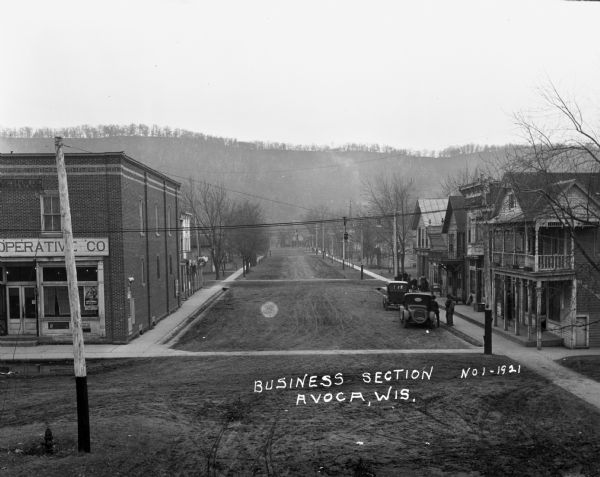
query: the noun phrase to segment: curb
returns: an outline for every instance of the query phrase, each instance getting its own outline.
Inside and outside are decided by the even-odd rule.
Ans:
[[[492,326],[492,334],[502,337],[522,346],[526,347],[530,347],[535,346],[535,342],[530,343],[526,341],[525,342],[512,335],[509,333],[505,333],[497,328]],[[482,328],[484,328],[484,324],[470,317],[459,312],[455,310],[454,314],[465,320]]]
[[[441,324],[447,331],[455,335],[461,339],[475,346],[479,347],[483,347],[483,343],[475,338],[457,329],[453,326],[449,326],[444,324]],[[455,315],[463,317],[455,312]]]
[[[177,343],[178,340],[197,319],[201,314],[209,308],[226,293],[227,289],[226,287],[222,287],[208,298],[184,320],[175,327],[170,330],[166,335],[156,342],[156,344],[162,345],[170,347]]]

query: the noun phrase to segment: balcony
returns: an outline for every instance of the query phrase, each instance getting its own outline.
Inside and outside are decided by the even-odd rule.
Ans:
[[[483,243],[469,243],[471,244],[467,244],[467,256],[471,257],[476,256],[483,256],[484,254],[484,247]]]
[[[527,268],[530,271],[538,272],[558,270],[573,270],[572,261],[572,255],[568,254],[537,255],[538,256],[514,252],[493,252],[493,261],[495,266],[510,268],[519,268],[523,269]]]

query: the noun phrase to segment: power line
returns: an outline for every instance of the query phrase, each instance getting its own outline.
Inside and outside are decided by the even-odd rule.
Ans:
[[[205,232],[211,231],[212,229],[233,230],[242,229],[265,228],[290,227],[329,224],[343,224],[345,217],[333,217],[335,218],[312,219],[284,222],[267,222],[240,224],[206,225],[191,226],[185,230]],[[137,233],[141,234],[166,233],[181,231],[181,227],[166,227],[141,228],[99,229],[88,230],[78,228],[77,235],[106,233],[110,234],[125,233]],[[407,218],[419,215],[426,215],[434,213],[443,213],[447,209],[437,209],[424,212],[387,213],[375,215],[370,215],[351,217],[346,217],[347,222],[359,222],[380,221],[393,219],[395,214],[398,219]],[[40,233],[39,228],[32,229],[16,228],[8,228],[4,227],[3,231],[8,232],[31,233]],[[471,210],[463,206],[463,208],[454,208],[452,211]],[[439,227],[444,224],[436,224],[429,227]],[[10,240],[10,238],[6,237],[2,240]],[[51,240],[54,237],[46,237]]]
[[[207,225],[191,226],[185,230],[205,232],[215,229],[230,230],[260,228],[287,227],[291,227],[326,224],[343,224],[345,218],[341,217],[336,218],[320,219],[310,219],[297,221],[283,222],[269,222],[250,224],[237,224]],[[176,232],[183,229],[177,227],[128,228],[124,228],[116,230],[107,229],[107,230],[96,229],[92,230],[78,229],[77,231],[78,235],[84,234],[93,234],[106,233],[110,234],[125,233],[137,233],[144,234]],[[358,222],[375,221],[394,218],[394,213],[386,214],[351,217],[346,217],[347,222]],[[17,229],[4,228],[3,231],[26,233],[39,233],[39,229],[25,229],[21,228]],[[400,218],[405,217],[410,217],[419,214],[416,212],[411,212],[407,213],[397,213],[396,217]],[[444,212],[445,209],[428,211],[427,213]],[[49,240],[54,237],[48,237]]]

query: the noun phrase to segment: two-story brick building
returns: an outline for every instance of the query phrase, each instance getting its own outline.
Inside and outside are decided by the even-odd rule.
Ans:
[[[151,327],[179,306],[179,244],[177,234],[179,215],[178,205],[179,183],[120,152],[65,154],[84,336],[87,341],[125,343]],[[34,336],[40,341],[70,341],[72,334],[64,257],[55,154],[0,154],[0,202],[2,209],[0,216],[0,334]]]

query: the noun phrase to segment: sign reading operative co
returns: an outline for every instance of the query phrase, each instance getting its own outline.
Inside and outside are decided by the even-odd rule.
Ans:
[[[64,240],[60,238],[0,238],[0,258],[5,257],[39,257],[64,256],[65,251],[64,244]],[[74,250],[76,256],[109,256],[109,247],[108,238],[73,238]]]

